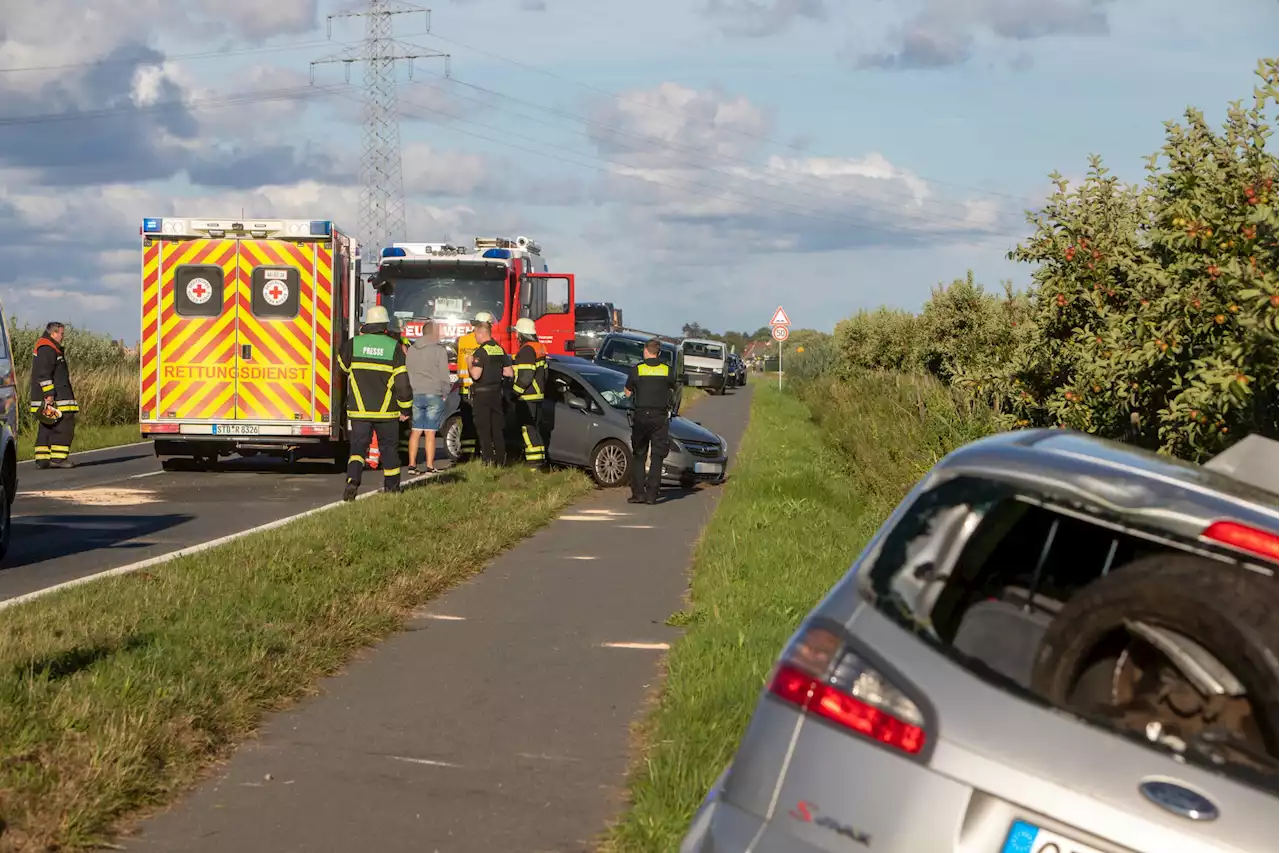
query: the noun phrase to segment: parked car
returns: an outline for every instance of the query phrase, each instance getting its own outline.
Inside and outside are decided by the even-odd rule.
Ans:
[[[1009,432],[969,444],[943,458],[894,511],[845,575],[804,620],[778,659],[735,757],[698,810],[681,851],[832,851],[868,848],[889,853],[988,851],[992,853],[1221,853],[1280,850],[1277,828],[1277,444],[1254,436],[1201,467],[1067,430]]]
[[[573,357],[551,356],[549,360],[549,425],[548,459],[557,464],[585,468],[600,486],[608,488],[629,484],[631,476],[631,401],[623,394],[628,373]],[[699,483],[717,484],[724,482],[727,459],[727,444],[721,436],[686,418],[672,417],[670,424],[671,447],[663,463],[662,484],[689,488]]]
[[[737,353],[731,353],[728,358],[728,366],[730,379],[729,384],[732,387],[744,387],[747,383],[747,365]]]
[[[680,352],[684,359],[685,382],[691,387],[703,388],[714,394],[723,395],[728,385],[727,347],[719,341],[691,338],[681,340]]]
[[[0,561],[4,558],[10,545],[12,509],[17,493],[17,457],[18,409],[24,389],[18,389],[8,317],[4,307],[0,304]]]
[[[644,359],[643,348],[649,337],[633,333],[619,332],[608,335],[602,342],[592,361],[597,364],[626,372]],[[678,414],[681,408],[685,383],[685,367],[683,357],[679,347],[669,341],[662,341],[661,359],[676,372],[679,387],[674,411]]]

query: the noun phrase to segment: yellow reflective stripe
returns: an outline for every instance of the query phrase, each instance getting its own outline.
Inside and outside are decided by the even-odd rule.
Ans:
[[[55,408],[61,412],[66,413],[74,413],[80,410],[79,404],[56,404]]]
[[[393,374],[406,371],[406,367],[395,367],[386,364],[363,362],[357,362],[352,365],[351,370],[367,370],[379,372],[384,372]]]
[[[42,389],[48,391],[54,387],[54,383],[51,381],[40,381],[40,385]]]
[[[357,455],[350,455],[348,462],[359,462],[364,463],[364,457]]]
[[[368,420],[387,420],[399,418],[399,413],[392,411],[381,411],[375,412],[359,410],[350,410],[346,414],[353,419]]]
[[[50,445],[50,449],[55,450],[70,451],[70,446],[62,445]]]
[[[362,411],[366,408],[360,391],[359,384],[353,375],[349,384],[355,399],[357,409]]]
[[[407,366],[400,366],[395,368],[391,371],[393,379],[397,375],[403,374],[407,374]]]
[[[669,374],[669,368],[665,363],[654,366],[641,363],[637,365],[638,375],[643,376],[665,376]]]
[[[381,410],[388,410],[392,401],[392,397],[394,388],[394,377],[390,377],[387,382],[386,391],[381,406]]]
[[[392,476],[400,474],[401,468],[397,467],[395,468],[387,468],[383,469],[384,476]]]

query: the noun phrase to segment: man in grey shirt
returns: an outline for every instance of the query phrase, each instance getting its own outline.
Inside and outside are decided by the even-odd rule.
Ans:
[[[424,470],[428,473],[437,473],[434,466],[437,433],[441,426],[445,410],[445,399],[449,394],[454,378],[449,369],[448,353],[432,322],[424,323],[423,335],[409,341],[406,357],[407,372],[413,392],[412,422],[409,443],[409,471],[415,474],[421,472],[417,465],[418,443],[425,442],[426,465]]]

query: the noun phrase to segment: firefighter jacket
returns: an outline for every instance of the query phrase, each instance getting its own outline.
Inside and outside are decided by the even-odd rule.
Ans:
[[[412,409],[412,391],[408,378],[404,351],[398,339],[375,327],[364,327],[361,334],[350,340],[344,341],[339,352],[339,366],[347,378],[346,415],[353,420],[394,420]]]
[[[469,360],[472,353],[479,347],[473,332],[469,332],[458,339],[456,358],[457,372],[463,383],[460,393],[465,396],[469,394],[473,381],[469,371]]]
[[[538,340],[524,342],[518,351],[513,363],[514,375],[514,390],[517,397],[524,401],[543,401],[547,380],[547,354],[544,346]]]
[[[69,376],[69,371],[63,348],[48,337],[41,337],[35,344],[31,371],[30,394],[30,411],[37,412],[42,408],[46,397],[53,396],[55,408],[64,413],[74,413],[79,411]]]
[[[673,404],[677,383],[676,375],[666,363],[657,358],[647,358],[633,367],[624,387],[632,392],[634,408],[638,410],[670,410]]]

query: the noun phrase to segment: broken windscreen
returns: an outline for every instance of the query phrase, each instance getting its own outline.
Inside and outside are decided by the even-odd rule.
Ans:
[[[426,262],[384,266],[380,271],[380,277],[390,285],[383,300],[393,315],[402,320],[472,320],[480,311],[488,312],[498,319],[504,315],[506,268],[500,264],[462,263],[451,262],[437,263]]]

